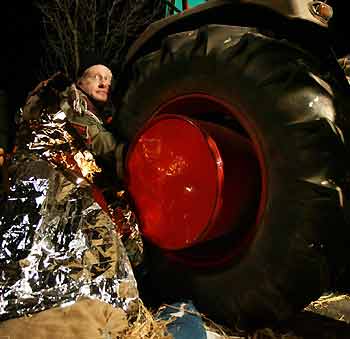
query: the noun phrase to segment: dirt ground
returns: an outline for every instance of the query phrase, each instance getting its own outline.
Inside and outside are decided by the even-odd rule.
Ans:
[[[253,336],[250,338],[255,339],[279,338],[286,339],[350,339],[350,295],[333,293],[335,294],[324,295],[316,301],[311,303],[304,311],[297,314],[295,318],[291,320],[286,324],[284,329],[275,329],[272,331],[267,330],[258,332],[255,337]]]
[[[323,296],[316,301],[312,303],[288,322],[277,328],[270,328],[258,330],[254,333],[230,333],[230,335],[221,334],[221,336],[208,336],[208,338],[213,339],[262,339],[350,339],[350,295],[342,294],[330,294]]]
[[[312,303],[302,312],[295,317],[289,324],[294,333],[302,338],[337,339],[350,339],[350,296],[345,294],[331,294],[323,296],[316,301]]]

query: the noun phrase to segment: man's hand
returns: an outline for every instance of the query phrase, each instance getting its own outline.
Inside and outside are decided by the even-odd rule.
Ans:
[[[6,154],[4,149],[0,147],[0,201],[7,198],[9,191],[9,181],[7,168],[6,161]]]

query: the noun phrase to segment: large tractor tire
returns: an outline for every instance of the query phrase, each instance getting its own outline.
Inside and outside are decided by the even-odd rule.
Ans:
[[[260,169],[261,188],[257,195],[259,202],[254,221],[245,225],[239,236],[228,235],[184,250],[163,250],[146,238],[148,281],[146,293],[157,296],[164,301],[182,298],[191,298],[202,313],[232,326],[256,326],[278,320],[285,320],[332,287],[345,256],[345,238],[348,233],[345,226],[342,207],[342,192],[339,184],[344,173],[344,143],[342,134],[335,122],[337,113],[333,103],[333,93],[328,84],[322,79],[319,61],[308,53],[285,41],[268,37],[248,28],[214,25],[208,25],[198,30],[171,35],[163,41],[161,49],[139,59],[132,67],[130,84],[115,122],[119,133],[132,143],[149,121],[162,114],[175,114],[221,125],[245,136],[253,146]],[[201,259],[200,253],[207,251],[209,246],[214,260]]]

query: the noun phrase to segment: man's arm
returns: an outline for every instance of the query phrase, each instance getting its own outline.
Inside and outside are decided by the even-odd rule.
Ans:
[[[51,107],[52,108],[56,107],[58,110],[59,100],[59,93],[71,84],[71,80],[63,73],[59,71],[54,74],[46,80],[42,81],[29,93],[24,106],[23,107],[23,119],[26,120],[39,119],[43,108]]]

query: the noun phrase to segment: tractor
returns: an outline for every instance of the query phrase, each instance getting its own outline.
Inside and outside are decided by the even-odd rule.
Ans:
[[[117,111],[113,119],[115,131],[129,143],[125,163],[125,181],[139,218],[141,231],[145,240],[146,269],[139,281],[140,289],[155,302],[192,299],[200,311],[213,319],[230,326],[248,327],[286,320],[328,291],[340,288],[346,274],[347,241],[349,230],[345,211],[349,193],[348,185],[347,112],[349,108],[349,85],[337,59],[328,25],[334,11],[327,2],[306,0],[215,0],[205,1],[166,1],[167,17],[151,24],[130,47],[113,98]]]

